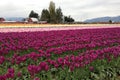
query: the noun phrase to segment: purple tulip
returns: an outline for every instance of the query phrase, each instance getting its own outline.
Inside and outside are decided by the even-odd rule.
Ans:
[[[6,77],[5,76],[1,76],[0,74],[0,80],[6,80]]]
[[[19,71],[17,74],[18,77],[21,77],[22,75],[21,71],[20,73]]]
[[[0,56],[0,64],[3,64],[4,60],[5,62],[5,57],[4,56]]]
[[[33,79],[35,80],[41,80],[37,77],[35,78]]]
[[[8,71],[8,73],[14,73],[15,72],[13,68],[9,68]]]
[[[72,71],[76,68],[74,66],[70,66],[70,71]]]
[[[94,67],[92,66],[90,66],[89,69],[90,71],[94,71]]]

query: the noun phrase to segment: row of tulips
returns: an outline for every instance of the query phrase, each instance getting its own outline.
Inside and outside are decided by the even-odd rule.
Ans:
[[[82,69],[91,64],[97,60],[102,61],[100,60],[105,60],[109,63],[114,59],[119,58],[120,54],[120,35],[119,28],[112,28],[110,29],[97,29],[75,30],[55,31],[34,32],[10,33],[0,33],[0,80],[8,80],[18,79],[26,80],[24,79],[31,80],[29,79],[34,80],[32,79],[39,80],[39,78],[40,78],[44,80],[48,80],[48,76],[49,80],[56,79],[54,80],[58,80],[53,77],[58,77],[58,79],[63,80],[62,76],[69,74],[73,79],[72,74],[76,74],[74,77],[75,78],[77,74],[76,68],[79,71],[82,67]],[[54,68],[56,73],[58,71],[58,75],[53,76]],[[90,71],[93,71],[93,67],[89,67]],[[51,77],[47,75],[52,75],[51,79],[49,78]],[[63,72],[61,75],[61,71]]]
[[[112,58],[118,58],[120,55],[120,46],[116,47],[108,48],[106,48],[102,50],[92,50],[88,52],[83,53],[83,55],[76,56],[74,55],[69,55],[68,57],[68,55],[62,58],[61,57],[56,60],[54,60],[48,59],[48,60],[44,62],[44,64],[45,66],[47,61],[49,65],[53,65],[52,67],[52,69],[54,65],[54,69],[55,68],[62,67],[62,68],[67,67],[69,67],[72,72],[75,68],[78,68],[83,67],[89,64],[98,59],[100,60],[105,59],[107,59],[108,62],[110,62]],[[29,70],[30,73],[34,73],[34,72],[34,70],[38,70],[39,71],[35,71],[36,72],[40,71],[39,70],[39,68],[40,67],[38,67],[32,68],[32,71]],[[48,70],[48,66],[47,68],[46,72]],[[30,66],[31,68],[31,65]]]
[[[18,54],[15,54],[11,57],[13,58],[8,58],[4,59],[6,58],[4,56],[0,56],[1,61],[0,62],[1,65],[4,61],[5,63],[5,60],[9,60],[11,63],[12,61],[12,64],[16,63],[17,64],[21,64],[19,63],[24,62],[28,59],[31,59],[35,61],[36,61],[40,58],[44,57],[47,58],[51,58],[52,54],[52,52],[56,54],[59,54],[64,53],[65,54],[65,52],[70,51],[68,50],[72,51],[71,53],[71,55],[73,51],[74,53],[74,51],[84,49],[85,48],[89,50],[86,50],[86,52],[90,52],[94,50],[92,50],[93,47],[91,45],[88,49],[87,47],[87,45],[82,45],[85,46],[85,47],[80,48],[82,47],[79,48],[78,46],[78,49],[75,48],[77,47],[73,46],[73,48],[67,47],[69,48],[59,48],[55,49],[57,48],[53,48],[49,50],[48,50],[45,52],[41,50],[39,50],[37,54],[37,52],[32,52],[28,54],[24,54],[23,56],[19,56]],[[76,54],[79,54],[77,53],[81,54],[85,54],[86,53],[81,53],[77,52]],[[104,47],[104,44],[103,44],[99,47]],[[67,54],[66,55],[70,55],[70,52]],[[107,45],[105,46],[110,46],[110,43],[109,45],[105,44]],[[91,51],[90,49],[91,48]],[[102,49],[101,50],[102,52]]]
[[[120,38],[119,29],[115,28],[116,29],[111,29],[109,30],[105,29],[101,29],[100,31],[96,29],[90,30],[76,30],[64,31],[60,31],[56,32],[58,31],[42,32],[34,32],[32,33],[28,32],[28,33],[26,32],[14,34],[15,33],[4,33],[0,34],[1,38],[0,39],[0,45],[1,43],[0,48],[1,46],[0,51],[2,53],[6,53],[6,54],[11,50],[18,51],[22,50],[26,50],[30,48],[37,49],[41,49],[45,50],[49,48],[60,47],[65,46],[63,45],[69,46],[67,45],[71,45],[71,46],[76,43],[76,44],[83,45],[89,43],[89,44],[92,43],[98,43],[102,44],[102,41],[107,42],[105,41],[109,39],[112,40],[118,40]],[[88,33],[90,34],[87,34]],[[110,34],[112,35],[109,35]]]
[[[69,71],[74,71],[75,68],[81,68],[86,66],[87,65],[88,65],[94,61],[98,59],[100,60],[107,59],[108,63],[109,62],[112,60],[110,59],[117,58],[120,56],[120,46],[115,47],[117,46],[110,48],[106,48],[102,50],[92,50],[88,52],[87,52],[82,55],[77,56],[71,55],[68,56],[68,55],[62,58],[61,57],[55,60],[47,59],[49,60],[44,61],[39,63],[39,65],[28,65],[27,70],[28,68],[28,71],[31,76],[31,78],[36,74],[41,72],[42,70],[47,71],[53,68],[56,68],[57,69],[61,67],[63,70],[66,66],[67,67],[71,70]],[[14,69],[8,69],[8,72],[4,75],[1,76],[2,79],[4,77],[5,79],[10,78],[14,78]]]

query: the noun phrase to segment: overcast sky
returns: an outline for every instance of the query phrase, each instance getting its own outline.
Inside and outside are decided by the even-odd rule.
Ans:
[[[55,2],[56,8],[60,6],[64,15],[70,15],[77,21],[82,21],[88,19],[97,17],[110,16],[116,16],[120,15],[120,0],[53,0],[51,1]],[[42,9],[47,9],[49,5],[50,0],[0,0],[0,17],[28,17],[29,14],[31,10],[33,10],[38,13],[41,14]]]

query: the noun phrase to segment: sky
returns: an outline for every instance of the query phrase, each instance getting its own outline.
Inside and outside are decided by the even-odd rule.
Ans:
[[[55,4],[56,8],[61,7],[62,11],[64,15],[69,16],[69,15],[75,19],[77,21],[84,21],[84,20],[98,17],[111,16],[111,17],[115,16],[119,16],[120,14],[120,0],[52,0]],[[28,17],[28,16],[32,9],[33,10],[37,13],[41,15],[41,11],[44,9],[48,9],[49,5],[49,4],[51,0],[0,0],[0,17]]]

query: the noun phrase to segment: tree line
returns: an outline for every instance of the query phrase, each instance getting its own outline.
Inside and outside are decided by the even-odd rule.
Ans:
[[[49,5],[48,9],[43,9],[41,13],[41,16],[38,16],[40,15],[32,10],[29,15],[29,18],[36,18],[40,21],[47,21],[49,23],[69,23],[74,22],[74,19],[70,16],[64,16],[62,12],[62,9],[60,7],[58,8],[55,7],[55,4],[52,0]]]

